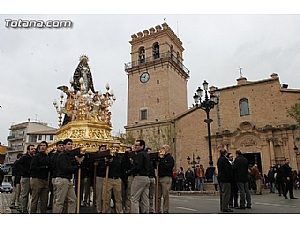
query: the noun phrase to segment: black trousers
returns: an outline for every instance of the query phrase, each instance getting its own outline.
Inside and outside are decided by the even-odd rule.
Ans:
[[[287,196],[287,192],[289,192],[289,194],[290,198],[294,198],[293,191],[293,180],[291,177],[290,180],[286,180],[285,183],[285,185],[284,194],[282,195]]]

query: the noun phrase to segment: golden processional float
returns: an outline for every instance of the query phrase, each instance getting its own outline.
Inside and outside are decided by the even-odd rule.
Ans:
[[[59,122],[55,142],[69,138],[73,140],[73,148],[84,147],[88,151],[97,151],[100,145],[105,144],[108,148],[113,142],[113,138],[111,134],[112,127],[111,120],[111,116],[112,114],[109,109],[112,106],[116,99],[108,84],[105,87],[106,91],[103,93],[100,91],[95,91],[93,86],[92,75],[88,64],[89,58],[85,55],[80,56],[80,62],[77,67],[73,76],[70,80],[70,88],[67,86],[59,86],[58,89],[62,91],[59,102],[54,101],[53,104],[58,114]]]
[[[103,93],[100,91],[95,91],[90,68],[88,64],[89,59],[86,55],[82,55],[79,60],[80,61],[73,76],[69,81],[70,85],[69,87],[64,85],[56,88],[62,91],[61,93],[59,102],[54,101],[53,104],[58,114],[58,125],[59,127],[56,133],[56,138],[53,144],[49,146],[48,151],[54,151],[55,149],[56,142],[69,138],[73,140],[73,149],[70,153],[80,163],[87,160],[94,162],[94,174],[95,174],[97,163],[97,159],[102,159],[111,156],[115,153],[115,149],[111,148],[113,143],[120,143],[113,139],[111,132],[112,128],[111,119],[112,114],[109,108],[112,106],[116,99],[108,84],[105,87],[106,91]],[[81,168],[78,169],[78,175],[77,194],[80,190]],[[105,145],[108,150],[102,151],[98,151],[100,145]],[[77,198],[77,207],[76,212],[79,213],[80,203],[80,197]],[[93,192],[95,200],[95,187]],[[95,184],[96,182],[95,177],[94,182]],[[95,203],[94,199],[93,206]]]

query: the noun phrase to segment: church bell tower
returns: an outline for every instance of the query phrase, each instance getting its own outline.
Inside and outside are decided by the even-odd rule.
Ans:
[[[125,64],[125,70],[128,76],[128,108],[127,129],[136,127],[161,121],[169,120],[177,115],[182,113],[188,109],[187,98],[187,82],[189,78],[189,70],[183,64],[183,53],[184,49],[180,40],[166,22],[161,25],[158,25],[154,28],[133,34],[129,42],[131,45],[131,62]]]

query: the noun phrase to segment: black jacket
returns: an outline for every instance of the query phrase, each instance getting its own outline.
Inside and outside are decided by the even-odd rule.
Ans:
[[[101,159],[97,161],[98,163],[96,171],[96,176],[99,177],[105,177],[105,174],[106,172],[104,159]]]
[[[288,164],[283,164],[285,165],[281,165],[283,166],[281,167],[283,175],[286,181],[287,176],[288,178],[289,176],[290,180],[293,180],[293,176],[292,169]]]
[[[174,162],[175,164],[173,156],[169,153],[167,154],[166,154],[164,158],[159,159],[158,172],[158,176],[161,177],[170,176],[168,177],[173,177],[173,174]]]
[[[239,155],[235,160],[233,165],[234,179],[235,182],[244,182],[242,183],[248,182],[248,161],[243,155]]]
[[[20,184],[21,176],[21,172],[19,164],[20,160],[21,159],[17,160],[16,160],[13,165],[13,171],[12,173],[15,178],[14,181],[14,186],[16,186],[16,184]]]
[[[218,182],[220,182],[231,183],[233,180],[233,171],[232,166],[228,160],[225,156],[220,156],[217,162],[218,172]]]
[[[136,155],[135,155],[133,168],[131,170],[131,174],[134,176],[138,175],[145,176],[149,176],[150,172],[150,158],[146,151],[144,150],[140,150],[142,151],[138,151]]]
[[[117,154],[116,156],[112,157],[113,158],[112,162],[110,162],[106,163],[106,166],[109,166],[109,170],[108,175],[109,178],[116,177],[117,177],[121,178],[122,176],[125,172],[125,165],[121,156]]]
[[[276,176],[276,182],[283,182],[284,180],[284,176],[282,171],[282,167],[278,168],[277,166],[275,170]]]
[[[72,175],[78,170],[78,165],[74,162],[73,161],[71,155],[66,151],[64,151],[59,154],[56,164],[57,168],[56,178],[57,177],[59,177],[68,179],[72,179]]]
[[[23,177],[28,177],[32,176],[30,174],[30,167],[31,161],[34,156],[30,156],[29,153],[26,153],[25,155],[20,158],[18,165],[20,169],[21,175]]]
[[[58,157],[61,152],[60,151],[56,151],[51,157],[50,166],[51,164],[51,172],[52,176],[50,177],[55,178],[57,174],[57,161]]]
[[[34,178],[47,179],[48,177],[48,173],[50,170],[50,159],[48,155],[45,153],[39,152],[32,158],[31,162],[30,167],[31,176]]]

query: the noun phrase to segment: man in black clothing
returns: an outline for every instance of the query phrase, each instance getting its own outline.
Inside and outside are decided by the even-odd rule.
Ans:
[[[163,196],[163,213],[167,214],[168,212],[169,214],[169,192],[171,189],[173,173],[173,169],[175,164],[174,159],[170,152],[170,146],[168,145],[163,145],[161,148],[162,151],[166,151],[163,157],[158,158],[158,177],[159,175],[158,184],[158,212],[162,214],[161,205],[161,199]]]
[[[146,151],[145,150],[145,142],[142,140],[136,140],[135,143],[135,150],[137,154],[136,155],[134,159],[134,164],[132,169],[130,170],[134,177],[133,180],[131,187],[131,213],[136,214],[140,213],[139,212],[139,208],[141,208],[141,213],[146,214],[150,213],[149,212],[149,190],[150,182],[149,178],[150,168],[150,158]]]
[[[189,165],[188,168],[185,174],[186,182],[187,187],[186,185],[186,187],[188,191],[194,191],[195,183],[195,175],[193,171],[193,169],[192,171]]]
[[[105,165],[104,158],[96,161],[95,161],[94,165],[96,165],[96,183],[94,190],[95,188],[96,202],[96,207],[97,213],[102,213],[103,201],[102,197],[103,193],[103,185],[105,177]],[[98,150],[101,152],[106,151],[106,145],[102,144],[104,145],[100,145]]]
[[[280,195],[284,194],[285,185],[284,182],[284,178],[281,166],[280,164],[277,164],[275,168],[274,169],[274,174],[275,172],[274,176],[276,181],[276,187],[278,191],[279,196],[282,196]]]
[[[250,209],[251,207],[251,197],[249,189],[248,180],[248,161],[242,154],[240,150],[236,151],[236,158],[233,165],[234,179],[240,193],[240,207],[237,207],[237,209],[245,209],[246,207]],[[247,204],[246,206],[246,202],[247,200]]]
[[[289,158],[285,158],[285,163],[286,164],[282,165],[282,170],[285,182],[285,187],[283,195],[284,195],[285,199],[287,199],[287,192],[289,192],[290,199],[296,199],[293,194],[293,178],[292,169],[289,165]]]
[[[112,197],[112,193],[114,197],[114,201],[115,205],[114,206],[117,214],[121,214],[123,213],[122,202],[122,182],[121,178],[122,176],[125,172],[125,165],[122,156],[119,155],[120,144],[118,143],[113,143],[111,150],[114,151],[114,155],[109,158],[105,158],[106,176],[109,178],[105,178],[105,180],[103,186],[103,197],[102,195],[103,202],[103,206],[102,213],[111,213],[111,209],[110,204]]]
[[[74,214],[76,210],[76,199],[75,190],[73,186],[72,180],[73,174],[77,172],[77,171],[80,166],[80,160],[75,157],[79,162],[74,162],[69,152],[72,150],[73,145],[73,141],[70,139],[66,139],[63,141],[64,147],[64,151],[59,154],[56,164],[57,169],[55,182],[55,186],[57,187],[55,199],[53,206],[53,213],[57,213],[61,214],[63,210],[65,201],[67,200],[67,205],[68,211],[66,212]]]
[[[21,188],[20,184],[21,176],[20,169],[18,166],[19,161],[23,155],[22,153],[18,153],[17,156],[17,160],[14,162],[12,172],[13,190],[11,198],[10,207],[12,209],[17,208],[18,210],[21,206],[21,202],[20,198]]]
[[[37,213],[37,206],[39,201],[40,201],[40,205],[39,203],[41,213],[47,213],[47,208],[49,188],[49,184],[50,159],[46,152],[47,148],[48,148],[48,144],[46,141],[42,141],[39,145],[39,149],[35,156],[31,159],[30,169],[32,177],[30,185],[31,185],[32,198],[31,201],[30,213]]]
[[[20,184],[21,186],[21,212],[25,214],[29,213],[28,212],[28,206],[30,190],[30,167],[31,161],[34,155],[36,150],[34,146],[34,145],[31,144],[27,146],[27,152],[20,160],[18,164],[19,170],[20,168],[21,176]]]
[[[230,197],[229,208],[234,208],[239,207],[238,204],[238,196],[239,198],[238,192],[238,188],[235,180],[233,179],[231,183],[231,190]],[[227,153],[226,157],[230,163],[232,167],[233,170],[233,165],[234,163],[233,158],[233,154],[231,153]]]
[[[221,152],[221,156],[219,158],[217,162],[218,172],[218,181],[220,185],[220,208],[222,212],[233,212],[233,210],[229,208],[228,209],[229,200],[230,202],[231,183],[233,179],[233,170],[230,163],[226,157],[227,153],[228,152],[224,149],[223,149],[219,152]]]
[[[126,175],[125,178],[127,177],[125,198],[124,213],[128,214],[130,213],[131,195],[131,187],[133,179],[133,175],[131,174],[131,170],[133,167],[134,161],[134,157],[129,156],[129,154],[132,154],[132,147],[126,147],[125,150],[125,155],[124,160],[126,168],[125,175]],[[124,199],[123,200],[124,202]]]
[[[153,213],[155,212],[154,207],[155,189],[156,183],[155,174],[155,170],[154,165],[155,167],[155,161],[152,160],[154,159],[151,159],[149,169],[150,167],[149,174],[149,178],[150,182],[149,189],[149,213]],[[149,156],[152,151],[152,149],[150,148],[145,148]]]
[[[48,208],[50,208],[52,209],[54,201],[55,201],[55,196],[57,187],[55,184],[55,179],[57,175],[57,165],[56,165],[59,154],[64,151],[64,145],[62,140],[56,142],[56,150],[51,157],[50,163],[51,169],[51,176],[52,190],[49,202],[49,204]]]
[[[270,186],[270,193],[275,193],[275,182],[274,171],[274,167],[270,166],[270,168],[268,172],[268,175],[267,175]]]

